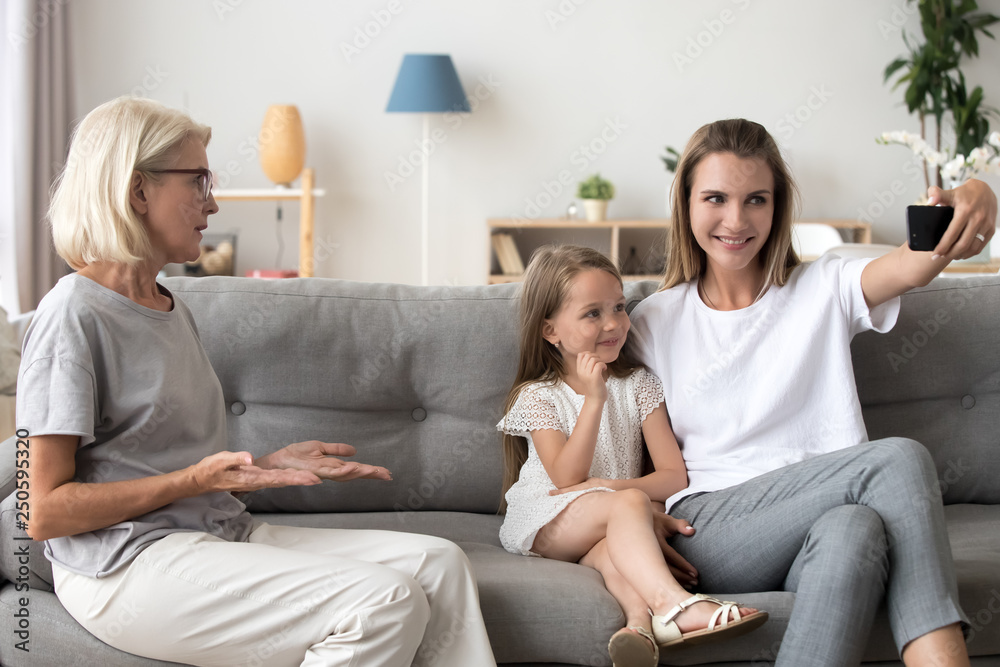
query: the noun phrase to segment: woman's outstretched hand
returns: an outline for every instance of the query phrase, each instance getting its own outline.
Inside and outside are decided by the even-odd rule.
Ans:
[[[243,493],[266,488],[275,488],[289,486],[307,486],[319,484],[324,480],[345,481],[356,479],[372,479],[391,480],[391,473],[385,468],[357,462],[346,462],[334,456],[351,456],[356,450],[348,444],[307,441],[292,444],[255,460],[249,452],[223,452],[207,457],[189,469],[199,493],[226,491],[234,493]]]
[[[374,479],[392,481],[391,473],[386,468],[358,462],[347,462],[335,457],[353,456],[356,452],[354,447],[341,443],[329,443],[313,440],[292,444],[255,460],[254,465],[265,470],[292,470],[307,471],[322,480],[343,481],[358,479]]]
[[[954,190],[944,190],[932,186],[928,191],[928,205],[949,205],[955,208],[954,216],[941,240],[934,250],[935,254],[951,260],[968,258],[980,253],[994,235],[997,215],[997,199],[991,188],[981,181],[972,179]]]
[[[187,468],[198,494],[220,492],[243,493],[265,488],[275,488],[287,486],[306,486],[318,484],[322,481],[318,476],[306,470],[292,469],[265,469],[254,464],[252,455],[248,452],[232,452],[224,451],[207,457]]]

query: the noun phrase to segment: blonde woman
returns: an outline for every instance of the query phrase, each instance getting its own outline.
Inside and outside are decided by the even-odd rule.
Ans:
[[[57,595],[70,614],[94,636],[121,650],[151,658],[197,665],[232,665],[252,659],[266,646],[268,665],[494,665],[468,560],[454,544],[437,538],[393,532],[329,530],[273,526],[254,521],[234,494],[270,487],[315,485],[325,480],[392,479],[387,469],[334,458],[355,453],[349,445],[312,441],[293,444],[255,460],[246,452],[228,452],[223,391],[202,346],[191,314],[184,303],[155,280],[164,264],[195,259],[208,218],[217,211],[206,153],[211,129],[148,99],[120,98],[92,110],[76,130],[65,169],[56,185],[50,216],[56,250],[77,272],[62,279],[41,302],[26,337],[19,381],[17,419],[31,438],[31,537],[45,541]],[[447,647],[438,641],[458,614],[467,628]],[[117,619],[131,619],[123,631]]]
[[[665,533],[692,533],[687,523],[673,521],[651,508],[687,485],[683,461],[669,425],[659,381],[622,351],[630,328],[619,272],[602,253],[575,245],[539,249],[528,264],[521,293],[520,357],[517,376],[506,403],[504,417],[496,427],[503,432],[506,516],[499,536],[507,551],[580,563],[597,569],[626,616],[626,627],[612,637],[608,647],[615,667],[656,667],[661,648],[721,639],[748,632],[766,621],[767,613],[685,591],[697,582],[697,571],[659,540]],[[642,476],[643,439],[656,471]]]
[[[930,281],[953,258],[973,256],[993,234],[997,197],[977,180],[952,191],[930,190],[931,201],[955,206],[954,221],[934,253],[913,252],[904,246],[877,260],[850,260],[828,257],[802,266],[790,245],[797,189],[773,139],[759,123],[727,119],[699,128],[686,147],[676,175],[669,254],[662,290],[641,302],[631,314],[638,358],[663,379],[666,405],[687,467],[690,485],[667,498],[666,511],[697,526],[695,536],[670,542],[685,557],[699,564],[701,587],[733,591],[790,590],[797,596],[776,662],[781,667],[859,664],[877,607],[885,601],[895,640],[906,665],[969,665],[960,624],[966,620],[960,606],[934,464],[921,444],[900,437],[868,443],[850,359],[850,339],[861,330],[889,331],[895,322],[901,293]]]

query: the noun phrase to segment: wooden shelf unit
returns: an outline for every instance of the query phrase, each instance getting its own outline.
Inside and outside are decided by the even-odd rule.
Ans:
[[[665,231],[669,229],[670,219],[636,220],[611,220],[592,223],[580,220],[548,219],[527,220],[515,218],[493,218],[486,221],[491,234],[501,230],[608,230],[610,234],[610,249],[608,256],[616,266],[620,266],[621,254],[621,243],[620,238],[622,230],[648,229]],[[795,224],[804,223],[824,224],[840,230],[848,230],[852,236],[851,242],[868,244],[872,242],[871,224],[854,220],[798,219]],[[522,275],[491,274],[488,278],[488,284],[516,282],[521,281]],[[627,281],[650,280],[657,280],[662,276],[656,275],[627,275],[622,277]],[[492,264],[492,248],[489,256]],[[527,257],[521,257],[526,265]]]
[[[610,235],[610,249],[608,256],[616,266],[620,265],[620,234],[623,229],[629,230],[640,229],[667,231],[670,223],[669,219],[651,220],[611,220],[593,223],[580,220],[546,219],[529,220],[506,218],[496,218],[486,220],[491,233],[502,230],[607,230]],[[490,274],[488,280],[489,284],[518,282],[522,279],[521,275]],[[657,279],[660,276],[648,275],[635,275],[622,277],[629,281]],[[491,248],[489,256],[491,260],[493,256]],[[527,265],[527,258],[523,256],[523,261]]]
[[[296,200],[300,201],[299,246],[300,256],[298,272],[300,277],[312,277],[314,273],[314,220],[315,198],[324,196],[326,193],[324,189],[315,188],[315,176],[313,168],[305,168],[301,176],[301,188],[244,189],[220,189],[212,191],[216,201],[273,201]]]

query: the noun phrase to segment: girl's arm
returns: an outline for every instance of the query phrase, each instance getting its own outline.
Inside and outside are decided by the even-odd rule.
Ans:
[[[652,501],[663,502],[669,497],[688,486],[686,467],[677,442],[670,425],[665,406],[662,403],[647,416],[642,425],[643,436],[654,467],[654,472],[636,479],[614,480],[614,489],[627,488],[636,488],[645,492]]]
[[[654,466],[654,472],[638,478],[618,480],[591,478],[582,483],[559,489],[551,494],[557,494],[599,486],[619,490],[629,488],[639,488],[663,509],[662,503],[669,497],[688,486],[686,468],[675,437],[671,429],[664,404],[662,403],[647,416],[642,425],[643,435]]]
[[[981,234],[987,243],[996,231],[997,199],[991,189],[983,182],[973,179],[955,190],[942,190],[933,186],[929,191],[929,204],[942,204],[955,206],[954,217],[941,241],[932,253],[911,251],[905,244],[886,255],[870,262],[862,273],[862,290],[869,308],[873,308],[916,287],[926,285],[945,268],[951,260],[973,256],[984,248],[984,242],[977,239],[976,234]]]
[[[320,480],[315,474],[303,470],[264,470],[252,464],[252,456],[246,452],[219,452],[193,465],[174,472],[126,481],[85,483],[75,481],[75,456],[80,437],[65,435],[32,436],[29,475],[30,511],[27,534],[38,541],[88,532],[110,526],[155,510],[179,499],[218,491],[243,492],[271,487],[318,484]]]
[[[577,359],[577,375],[584,387],[585,400],[571,435],[567,438],[559,431],[546,429],[531,431],[532,442],[549,478],[557,488],[578,484],[588,479],[595,449],[604,406],[607,396],[607,389],[603,375],[606,365],[598,360],[592,353],[581,353]]]

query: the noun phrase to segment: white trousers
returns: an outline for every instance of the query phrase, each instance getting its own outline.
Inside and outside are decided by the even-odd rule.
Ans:
[[[203,666],[404,667],[412,665],[447,667],[495,666],[480,608],[477,587],[467,557],[455,544],[436,537],[388,531],[299,528],[258,523],[245,543],[227,542],[203,533],[175,533],[146,548],[126,567],[103,579],[79,575],[53,565],[56,594],[69,613],[88,631],[114,648],[146,657]]]

